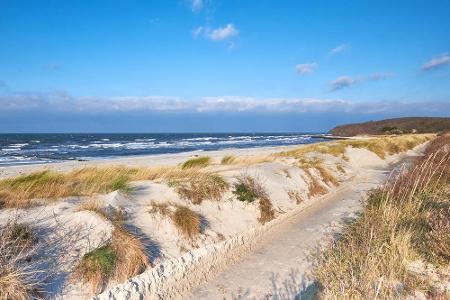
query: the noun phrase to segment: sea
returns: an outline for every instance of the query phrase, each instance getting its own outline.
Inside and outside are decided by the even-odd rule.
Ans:
[[[316,133],[192,133],[168,133],[116,134],[97,133],[93,134],[0,134],[0,166],[31,164],[41,164],[58,162],[66,160],[92,160],[128,156],[176,153],[192,151],[207,151],[237,148],[255,148],[272,146],[295,145],[314,143],[325,140]]]

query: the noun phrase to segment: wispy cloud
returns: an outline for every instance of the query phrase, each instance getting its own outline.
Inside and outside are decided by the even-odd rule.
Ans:
[[[393,77],[395,75],[391,72],[376,72],[378,73],[374,73],[368,78],[371,80],[377,81],[378,80],[385,80]]]
[[[203,0],[191,0],[190,3],[190,4],[192,11],[197,12],[201,10],[203,8],[204,4]]]
[[[338,99],[292,98],[280,98],[258,99],[250,97],[233,96],[205,97],[195,101],[183,99],[178,97],[144,96],[140,97],[136,96],[107,98],[99,98],[87,97],[75,98],[65,92],[61,91],[50,93],[17,93],[9,95],[0,96],[0,112],[21,111],[69,113],[69,114],[78,113],[93,115],[99,114],[140,112],[139,113],[149,112],[174,113],[178,112],[205,113],[258,113],[262,112],[275,113],[331,113],[335,112],[358,113],[374,113],[395,111],[411,109],[414,113],[426,110],[439,112],[450,111],[450,101],[444,102],[429,102],[424,106],[424,102],[380,101],[353,101]],[[341,85],[353,84],[354,80],[341,80]]]
[[[295,68],[296,68],[296,72],[301,75],[305,75],[314,72],[318,65],[317,63],[313,62],[314,63],[297,64]]]
[[[352,77],[347,75],[343,75],[338,77],[330,83],[330,87],[331,91],[334,91],[342,89],[351,87],[368,81],[375,81],[386,80],[394,76],[394,74],[390,72],[378,72],[374,73],[369,76],[364,76]]]
[[[445,53],[430,60],[422,65],[422,70],[425,71],[426,71],[439,68],[443,66],[448,65],[450,64],[450,56],[446,53]]]
[[[350,49],[350,45],[348,44],[342,44],[334,48],[329,51],[329,55],[333,55],[344,52]]]
[[[208,27],[199,26],[192,31],[192,36],[195,38],[203,37],[204,38],[210,40],[214,42],[218,42],[227,41],[228,43],[228,49],[232,49],[236,47],[236,44],[232,41],[234,37],[238,36],[239,32],[232,23],[230,23],[225,26],[213,29]]]
[[[334,79],[331,83],[331,90],[334,91],[350,87],[355,85],[361,82],[363,80],[361,79],[356,79],[346,75],[345,75],[337,77],[335,80]]]

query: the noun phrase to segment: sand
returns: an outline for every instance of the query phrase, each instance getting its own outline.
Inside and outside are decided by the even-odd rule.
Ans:
[[[258,222],[259,212],[258,203],[244,203],[237,200],[230,190],[218,201],[203,201],[199,206],[180,198],[176,192],[164,182],[138,181],[132,183],[134,189],[128,196],[116,191],[105,195],[98,195],[94,197],[105,209],[122,209],[126,215],[126,227],[144,243],[153,266],[176,261],[186,255],[199,258],[210,255],[206,247],[225,242],[231,258],[233,255],[230,245],[243,245],[252,241],[253,235],[249,235],[239,241],[232,240],[238,236],[257,229],[255,237],[263,235],[266,229]],[[186,153],[109,159],[94,161],[71,161],[46,165],[13,166],[0,168],[0,177],[7,177],[39,170],[43,168],[61,171],[67,171],[87,166],[121,165],[128,166],[176,166],[190,158],[200,155],[209,155],[214,162],[206,170],[217,172],[229,183],[235,182],[237,176],[245,173],[259,179],[266,189],[275,211],[276,220],[283,220],[283,215],[298,211],[315,203],[318,197],[309,197],[308,186],[310,180],[304,170],[298,168],[296,160],[289,158],[280,158],[270,162],[253,163],[240,165],[220,165],[220,159],[225,155],[259,157],[294,148],[299,146],[288,146],[203,152],[199,151]],[[46,287],[49,298],[79,299],[92,296],[81,283],[68,280],[76,264],[85,253],[102,245],[112,236],[112,223],[91,211],[78,211],[79,205],[88,197],[70,197],[28,209],[0,209],[0,222],[5,222],[17,215],[22,222],[30,224],[39,235],[39,239],[48,243],[47,251],[52,261],[52,277]],[[348,148],[345,154],[348,160],[324,154],[311,154],[323,159],[323,164],[342,185],[355,179],[362,180],[369,170],[380,169],[389,169],[392,164],[412,155],[416,155],[423,149],[423,145],[402,154],[390,156],[383,160],[369,150]],[[187,206],[202,216],[202,231],[199,237],[193,241],[185,238],[180,234],[169,218],[150,212],[152,202],[178,204]],[[311,173],[330,194],[337,190],[337,186],[323,182],[318,172],[311,169]],[[204,295],[204,291],[211,289],[205,286],[195,297]],[[291,197],[293,191],[302,201]],[[355,192],[365,191],[361,185]],[[217,253],[227,254],[222,250],[213,250]],[[230,293],[236,293],[233,284]],[[113,288],[116,283],[111,283],[108,288]],[[338,169],[339,164],[345,172]]]

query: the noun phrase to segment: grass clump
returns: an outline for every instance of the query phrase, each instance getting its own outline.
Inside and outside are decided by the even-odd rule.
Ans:
[[[234,186],[233,193],[239,201],[251,203],[258,199],[259,203],[260,216],[257,220],[262,224],[263,224],[275,218],[275,213],[271,202],[267,192],[262,184],[258,178],[255,178],[247,174],[242,174],[241,176],[237,177]]]
[[[112,234],[113,237],[111,245],[117,258],[114,273],[114,279],[118,282],[123,282],[128,279],[141,273],[150,265],[150,262],[141,241],[136,237],[130,233],[122,226],[116,226]]]
[[[300,148],[284,152],[278,153],[278,156],[284,157],[288,156],[289,157],[301,158],[305,156],[305,154],[314,152],[319,153],[332,155],[347,160],[348,158],[344,156],[346,148],[350,146],[356,148],[365,149],[373,152],[383,159],[385,158],[386,154],[390,155],[399,153],[408,150],[433,138],[435,136],[431,134],[410,134],[410,135],[379,137],[366,139],[354,140],[353,139],[328,142],[324,142],[312,144],[300,147]]]
[[[192,239],[196,237],[200,234],[201,228],[201,220],[200,215],[193,211],[187,207],[183,206],[178,206],[173,214],[172,213],[171,219],[176,227],[179,231],[181,233],[188,239]]]
[[[180,198],[192,201],[195,204],[200,204],[204,200],[220,200],[224,192],[225,192],[229,189],[229,185],[222,176],[212,173],[191,172],[184,177],[175,179],[169,180],[169,185],[174,187]]]
[[[232,164],[236,159],[234,156],[228,155],[229,156],[224,156],[221,161],[221,164],[224,165]]]
[[[68,173],[62,173],[46,170],[16,177],[0,180],[0,203],[6,207],[26,207],[33,204],[33,199],[52,199],[71,196],[89,196],[98,193],[107,193],[115,190],[119,190],[123,192],[129,192],[130,190],[128,183],[130,179],[126,173],[130,170],[110,167],[108,168],[90,168],[78,169]]]
[[[414,166],[393,178],[382,188],[371,193],[360,216],[352,223],[346,226],[340,239],[335,242],[318,257],[314,269],[314,275],[319,285],[321,298],[361,299],[370,298],[407,298],[418,288],[432,298],[436,288],[426,276],[410,270],[409,263],[418,260],[434,266],[438,269],[443,266],[449,266],[450,260],[450,136],[444,136],[432,141],[429,147],[434,151],[427,151],[426,156],[417,160]]]
[[[199,157],[190,159],[184,162],[181,167],[183,169],[198,168],[202,168],[207,166],[210,164],[211,158],[207,156],[203,156],[205,157]]]
[[[298,205],[305,201],[300,193],[300,192],[293,190],[288,190],[287,193],[288,197]]]
[[[109,279],[112,275],[116,266],[117,258],[116,254],[112,246],[109,244],[93,250],[85,254],[76,268],[76,271],[73,275],[73,279],[80,280],[87,284],[89,284],[92,292],[96,293],[100,292],[107,283]]]
[[[18,299],[22,300],[37,298],[39,294],[43,290],[45,275],[43,265],[38,259],[34,259],[33,255],[37,253],[38,247],[37,241],[30,226],[18,223],[17,220],[12,220],[3,225],[0,225],[0,299]]]
[[[117,208],[110,217],[105,211],[95,204],[90,204],[85,207],[94,209],[87,209],[97,213],[103,217],[111,221],[114,227],[110,240],[103,246],[93,250],[83,256],[72,275],[71,281],[81,281],[90,286],[93,293],[100,293],[109,281],[119,282],[119,283],[139,274],[147,268],[150,264],[149,260],[144,247],[140,240],[125,229],[123,213]]]

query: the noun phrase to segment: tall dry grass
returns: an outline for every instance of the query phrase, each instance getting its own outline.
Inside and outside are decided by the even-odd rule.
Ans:
[[[182,176],[171,177],[168,182],[170,186],[174,187],[179,196],[183,199],[189,200],[194,204],[199,204],[205,200],[213,200],[217,201],[221,199],[223,194],[229,189],[229,185],[222,176],[214,173],[206,172],[198,172],[190,171],[192,172],[186,173]]]
[[[110,221],[114,227],[110,240],[98,248],[92,250],[84,255],[72,273],[71,280],[83,282],[89,286],[92,293],[99,293],[111,281],[119,283],[124,281],[143,272],[146,268],[150,266],[150,262],[142,242],[135,236],[126,230],[124,223],[124,217],[120,210],[115,210],[108,215],[99,202],[87,202],[79,207],[78,210],[89,210]]]
[[[170,220],[180,233],[186,238],[190,240],[193,240],[198,237],[201,232],[201,215],[190,209],[189,207],[176,204],[175,203],[159,202],[152,201],[149,206],[148,212],[152,214],[159,214],[160,216],[169,218]]]
[[[450,136],[440,137],[431,142],[425,156],[415,162],[414,166],[393,178],[382,188],[371,193],[361,215],[352,223],[345,227],[342,236],[320,255],[317,257],[314,274],[320,288],[319,298],[358,299],[368,298],[375,299],[405,298],[416,290],[421,290],[431,297],[436,297],[435,290],[430,284],[429,280],[411,271],[407,264],[418,259],[437,266],[444,265],[448,266],[450,262],[450,174]]]
[[[41,264],[32,257],[37,253],[37,242],[32,230],[28,225],[18,223],[16,219],[0,226],[0,300],[12,299],[25,300],[39,297],[44,287],[44,271]]]
[[[305,156],[305,154],[315,152],[317,153],[328,154],[346,159],[345,154],[346,148],[350,146],[356,148],[365,149],[375,153],[381,158],[385,158],[385,156],[399,153],[408,150],[433,138],[436,135],[430,134],[411,134],[409,135],[377,137],[366,139],[354,140],[352,139],[318,143],[307,145],[293,150],[282,152],[277,154],[278,157],[292,157],[301,158]]]
[[[131,190],[130,181],[144,180],[167,181],[179,184],[181,193],[187,198],[192,196],[195,202],[205,199],[217,199],[227,188],[227,184],[219,175],[190,169],[185,170],[175,167],[142,168],[119,166],[111,166],[109,167],[88,167],[64,173],[47,170],[0,180],[0,207],[17,208],[27,207],[37,203],[40,198],[48,200],[71,196],[91,196],[95,194],[111,192],[117,190],[128,194]]]
[[[244,173],[236,178],[236,182],[234,184],[233,194],[236,196],[239,201],[247,202],[251,203],[258,199],[260,214],[258,221],[262,224],[268,222],[275,218],[275,212],[273,208],[272,202],[270,200],[269,195],[260,179],[257,177],[253,177],[245,173]]]

